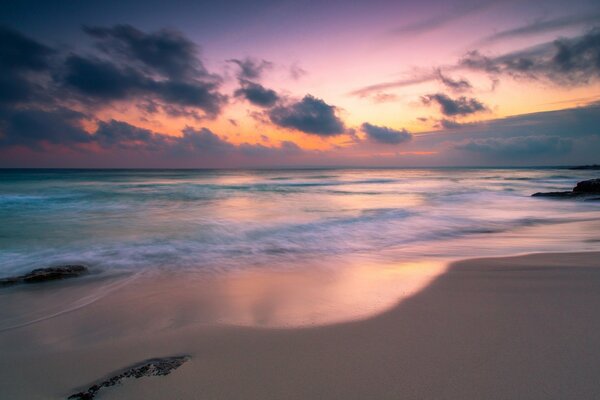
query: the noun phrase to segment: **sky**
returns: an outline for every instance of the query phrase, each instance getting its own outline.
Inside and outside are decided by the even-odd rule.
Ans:
[[[600,4],[597,0],[545,1],[485,0],[423,1],[189,1],[39,1],[0,2],[0,167],[167,168],[317,167],[337,166],[400,167],[457,166],[550,166],[600,163]]]

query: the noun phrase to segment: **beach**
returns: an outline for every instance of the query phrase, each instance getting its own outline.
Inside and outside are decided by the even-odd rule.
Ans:
[[[154,291],[145,292],[146,285],[127,284],[123,289],[80,309],[34,324],[0,333],[3,398],[20,399],[65,398],[115,371],[148,358],[188,354],[192,359],[168,376],[131,379],[101,392],[97,397],[103,399],[302,399],[315,398],[330,399],[399,398],[496,399],[517,398],[540,399],[591,399],[600,397],[597,375],[600,370],[600,347],[598,341],[600,293],[600,252],[536,254],[504,258],[473,259],[454,263],[422,289],[381,313],[363,319],[315,327],[267,328],[186,323],[182,313],[177,323],[173,323],[174,310],[169,307],[168,290],[163,298]],[[4,314],[12,306],[6,296],[18,296],[18,290],[3,297]],[[179,298],[185,298],[185,290],[194,290],[194,284],[181,284]]]
[[[416,399],[597,398],[600,394],[595,377],[600,367],[598,337],[600,211],[597,200],[532,198],[537,191],[564,191],[595,174],[586,170],[506,168],[498,169],[167,170],[8,170],[0,172],[0,277],[20,276],[41,267],[82,266],[79,276],[51,282],[27,283],[22,280],[0,288],[0,399],[62,399],[92,390],[96,399]]]

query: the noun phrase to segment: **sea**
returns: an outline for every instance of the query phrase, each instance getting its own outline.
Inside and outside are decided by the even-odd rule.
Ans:
[[[36,268],[65,264],[81,263],[106,271],[131,272],[158,269],[214,274],[251,267],[273,269],[299,268],[335,258],[337,265],[356,257],[389,262],[437,258],[443,260],[552,251],[600,250],[600,201],[560,200],[531,197],[533,192],[569,190],[579,181],[596,177],[597,171],[558,168],[482,169],[439,168],[435,169],[299,169],[231,170],[10,169],[0,170],[0,277],[20,274]]]

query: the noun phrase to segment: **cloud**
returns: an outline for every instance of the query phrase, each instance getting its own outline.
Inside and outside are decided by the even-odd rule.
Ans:
[[[375,93],[372,97],[373,102],[377,103],[381,103],[392,102],[396,101],[400,98],[398,96],[392,93],[385,93],[381,92],[379,93]]]
[[[463,126],[464,125],[453,120],[447,119],[441,119],[436,123],[436,127],[439,127],[445,129],[457,129]]]
[[[562,155],[570,152],[573,146],[573,139],[554,136],[539,135],[535,136],[507,137],[509,138],[498,137],[473,139],[454,145],[457,149],[497,156],[513,157],[526,156],[535,157],[553,155]]]
[[[102,147],[107,148],[119,147],[129,149],[139,149],[143,148],[147,150],[157,150],[166,146],[169,142],[168,136],[157,134],[147,129],[137,127],[122,121],[113,120],[106,122],[100,121],[97,129],[91,137],[95,141]]]
[[[0,110],[0,147],[21,146],[38,149],[45,144],[56,144],[70,146],[87,143],[91,141],[89,134],[82,128],[81,121],[85,116],[81,113],[63,108],[50,111],[35,109],[6,109]]]
[[[569,39],[563,38],[522,50],[508,53],[498,56],[491,56],[485,55],[479,50],[473,50],[466,53],[456,64],[447,66],[444,70],[457,70],[464,69],[489,72],[492,76],[492,91],[497,83],[497,75],[505,74],[518,78],[534,80],[547,79],[557,84],[566,85],[578,85],[587,84],[591,79],[600,78],[600,28],[595,28],[586,34]],[[348,93],[353,96],[364,97],[390,89],[410,86],[438,80],[451,89],[457,88],[467,90],[470,83],[464,79],[454,80],[440,74],[438,67],[433,73],[425,72],[402,79],[369,85]]]
[[[9,104],[27,101],[38,96],[42,90],[41,85],[35,82],[30,76],[46,71],[51,67],[52,58],[55,54],[54,50],[18,32],[8,28],[0,26],[0,104]]]
[[[241,87],[235,91],[234,95],[237,97],[243,97],[251,103],[258,106],[265,107],[272,107],[280,98],[274,90],[268,89],[261,85],[247,80],[241,80],[240,83]]]
[[[420,34],[438,29],[455,21],[463,18],[470,14],[478,12],[490,6],[494,1],[469,1],[455,6],[444,13],[428,17],[428,18],[400,26],[392,30],[391,34],[398,36],[413,35]]]
[[[290,141],[282,141],[280,145],[276,147],[272,146],[266,146],[259,144],[251,144],[245,143],[240,145],[239,149],[242,154],[246,156],[264,158],[268,158],[275,157],[283,155],[297,155],[302,153],[302,149],[295,143]]]
[[[463,78],[453,79],[443,74],[439,67],[436,71],[439,80],[449,89],[457,93],[467,91],[473,88],[469,81]]]
[[[353,96],[364,97],[370,96],[369,95],[374,92],[378,93],[384,90],[393,88],[410,86],[427,82],[429,82],[437,78],[436,74],[430,73],[419,75],[416,76],[398,80],[380,83],[363,87],[348,93]]]
[[[67,87],[74,89],[80,94],[95,100],[101,100],[107,102],[129,99],[140,100],[145,99],[148,105],[148,99],[159,100],[164,111],[171,114],[185,114],[185,110],[173,106],[180,106],[203,110],[207,116],[214,116],[218,114],[225,101],[225,97],[216,91],[217,86],[215,83],[195,80],[188,81],[162,80],[155,80],[127,66],[117,66],[111,62],[93,58],[86,58],[72,54],[66,61],[63,82]],[[154,107],[144,109],[149,112],[158,108],[158,104],[154,101],[149,103]]]
[[[271,121],[275,124],[282,127],[295,129],[307,133],[322,136],[332,136],[344,133],[345,127],[343,123],[336,115],[336,108],[309,94],[305,96],[302,100],[286,106],[279,106],[270,110],[268,114]]]
[[[551,19],[539,20],[529,24],[515,28],[498,32],[492,35],[486,37],[479,42],[479,44],[490,44],[501,40],[515,38],[553,31],[564,28],[592,23],[596,23],[600,21],[600,14],[587,14],[583,15],[574,15]]]
[[[582,85],[600,77],[600,28],[596,28],[584,35],[569,39],[564,38],[523,50],[494,57],[486,56],[476,50],[469,52],[461,59],[459,64],[466,68],[484,71],[494,75],[506,74],[516,78],[537,80],[538,79],[546,79],[560,85]]]
[[[147,78],[131,68],[121,68],[110,62],[94,58],[86,58],[76,55],[70,55],[65,62],[65,71],[63,79],[63,83],[69,87],[76,89],[79,93],[98,99],[109,100],[120,100],[141,92],[145,91],[150,82]]]
[[[208,73],[198,56],[199,52],[197,46],[177,31],[167,30],[146,33],[127,25],[117,25],[111,28],[89,27],[84,28],[85,32],[96,40],[96,46],[102,55],[87,55],[71,54],[66,59],[62,70],[57,76],[63,87],[70,89],[82,102],[96,105],[99,100],[105,103],[122,100],[133,100],[147,112],[163,111],[173,116],[216,117],[227,101],[227,97],[218,91],[221,81],[218,76]]]
[[[373,125],[365,122],[361,126],[362,131],[367,134],[367,137],[371,140],[379,143],[388,144],[398,144],[412,140],[412,135],[404,129],[400,130],[396,130],[388,127],[380,126]]]
[[[258,60],[250,58],[246,58],[242,60],[238,59],[231,59],[226,61],[236,64],[239,68],[238,79],[243,80],[250,80],[257,79],[261,78],[264,71],[273,67],[273,63],[265,60]]]
[[[57,109],[52,111],[34,110],[24,110],[0,113],[0,150],[12,147],[25,147],[37,152],[44,150],[52,151],[47,146],[69,147],[72,151],[89,154],[105,154],[116,151],[122,151],[126,155],[149,153],[162,160],[195,159],[199,157],[212,160],[226,160],[230,158],[244,158],[260,160],[267,162],[271,159],[301,155],[304,151],[295,143],[286,140],[275,146],[267,146],[260,144],[243,143],[238,145],[232,143],[216,134],[208,128],[199,128],[187,127],[183,129],[180,136],[175,136],[159,133],[118,120],[99,121],[94,132],[86,132],[80,124],[88,116],[66,109]],[[90,151],[96,146],[97,151]]]
[[[169,81],[163,81],[159,82],[152,82],[150,92],[157,95],[171,107],[175,105],[202,109],[208,117],[213,117],[219,114],[226,101],[226,97],[216,91],[217,85],[209,82],[191,81],[193,82]],[[176,115],[182,109],[173,109],[176,111],[170,113]],[[168,113],[170,109],[166,107],[165,109]]]
[[[6,27],[0,26],[0,67],[3,71],[12,70],[24,70],[36,71],[48,69],[50,65],[49,60],[50,56],[54,54],[54,50],[16,31]]]
[[[188,39],[179,31],[164,29],[154,32],[146,33],[130,25],[116,25],[110,28],[102,27],[84,27],[84,32],[97,40],[96,45],[102,52],[116,57],[127,63],[134,62],[143,68],[147,69],[152,73],[156,73],[176,80],[196,78],[209,75],[199,58],[199,50],[197,45]]]
[[[455,116],[468,115],[487,110],[486,106],[475,98],[468,98],[463,96],[453,99],[442,93],[424,95],[421,99],[422,99],[423,104],[428,105],[434,102],[439,105],[443,114],[447,116]]]
[[[290,77],[294,80],[298,80],[308,74],[308,72],[297,64],[296,63],[292,65],[289,67]]]
[[[349,93],[351,96],[365,97],[373,95],[376,102],[378,97],[385,90],[416,85],[433,81],[438,81],[440,82],[453,91],[458,92],[466,91],[472,89],[470,82],[463,78],[457,79],[453,79],[442,73],[441,68],[433,68],[435,70],[418,73],[413,76],[402,79],[370,85],[360,88]],[[457,66],[451,66],[446,69],[457,69]]]

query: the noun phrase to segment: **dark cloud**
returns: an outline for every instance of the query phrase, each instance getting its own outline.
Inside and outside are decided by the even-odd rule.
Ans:
[[[91,57],[87,58],[76,55],[70,55],[65,62],[65,70],[63,78],[64,84],[76,90],[83,95],[105,100],[121,100],[145,91],[151,82],[138,72],[130,68],[121,68],[111,62],[106,61]]]
[[[242,154],[246,156],[263,158],[267,159],[273,157],[283,155],[296,155],[301,153],[302,149],[298,145],[293,142],[289,141],[284,141],[277,147],[266,146],[259,144],[251,144],[245,143],[240,145],[239,149]]]
[[[234,95],[237,97],[241,97],[246,99],[252,104],[263,107],[272,107],[279,99],[279,97],[275,91],[271,89],[268,89],[261,85],[247,80],[240,80],[241,87],[235,91]]]
[[[36,71],[48,69],[50,65],[50,58],[56,51],[16,31],[6,27],[0,26],[0,67],[2,71],[13,70],[21,71],[23,70]]]
[[[201,154],[220,155],[231,151],[236,147],[227,141],[222,139],[208,128],[195,129],[191,127],[187,127],[183,129],[181,137],[177,138],[173,146],[175,153]]]
[[[34,98],[34,94],[40,91],[41,88],[33,82],[23,77],[17,73],[12,73],[9,71],[0,71],[0,104],[14,104],[30,100]]]
[[[468,115],[487,110],[486,106],[475,98],[468,98],[463,96],[453,99],[442,93],[424,95],[421,99],[422,99],[423,104],[429,105],[433,102],[437,103],[440,107],[443,114],[447,116],[455,116]]]
[[[157,150],[168,145],[170,141],[168,137],[164,135],[157,134],[147,129],[137,127],[122,121],[112,120],[106,122],[100,120],[96,132],[90,137],[101,146],[105,148],[112,148],[116,147],[130,149],[138,149]]]
[[[80,124],[85,115],[78,112],[63,108],[48,111],[39,109],[8,109],[0,110],[0,147],[21,146],[38,149],[44,144],[53,144],[70,146],[91,142],[90,137]]]
[[[345,127],[342,121],[337,117],[335,106],[329,105],[322,100],[307,94],[302,100],[286,106],[279,106],[270,110],[268,114],[271,121],[275,124],[282,127],[295,129],[307,133],[322,136],[332,136],[344,133]]]
[[[0,26],[0,104],[11,104],[23,102],[31,99],[41,92],[41,85],[36,82],[36,75],[46,71],[50,68],[54,50],[9,28]]]
[[[28,101],[27,107],[35,108],[41,105],[46,108],[50,105],[79,102],[83,107],[95,107],[123,100],[133,101],[137,107],[148,113],[161,111],[178,116],[184,115],[196,118],[217,116],[228,98],[219,92],[221,78],[207,72],[198,56],[199,51],[196,45],[177,31],[165,30],[147,33],[127,25],[117,25],[111,28],[85,27],[85,32],[95,40],[97,50],[92,54],[71,53],[65,56],[46,46],[7,28],[0,28],[0,103],[11,108]]]
[[[152,72],[177,80],[197,78],[209,75],[199,58],[199,50],[197,45],[188,39],[179,31],[164,29],[154,32],[147,33],[129,25],[116,25],[110,28],[102,27],[83,27],[84,31],[96,40],[97,47],[102,51],[112,56],[119,58],[128,63],[136,63]]]
[[[439,80],[449,89],[455,92],[463,92],[472,89],[472,86],[469,81],[463,78],[455,79],[443,74],[439,67],[436,71]]]
[[[227,61],[235,64],[239,67],[239,71],[237,75],[239,79],[248,80],[248,79],[252,80],[261,78],[264,71],[273,67],[273,63],[265,60],[258,60],[250,58],[241,59],[232,59]]]
[[[97,41],[96,46],[101,50],[102,56],[71,54],[64,63],[64,69],[59,75],[64,86],[73,90],[84,102],[96,105],[98,100],[107,103],[120,100],[133,100],[140,108],[149,113],[161,110],[173,116],[188,116],[198,119],[202,117],[216,117],[228,99],[218,91],[221,82],[220,78],[207,72],[198,56],[198,47],[179,32],[168,30],[146,33],[127,25],[118,25],[111,28],[89,27],[83,29]]]
[[[554,155],[562,155],[570,152],[573,146],[573,139],[556,136],[548,136],[544,135],[534,136],[530,136],[479,138],[468,140],[455,145],[457,149],[497,156],[519,157],[524,156],[532,157]]]
[[[554,31],[558,29],[587,24],[592,23],[596,23],[600,21],[600,14],[596,14],[574,15],[551,19],[539,20],[529,24],[512,29],[501,31],[482,39],[479,43],[482,44],[487,44],[506,39],[516,38],[525,36]]]
[[[160,96],[169,106],[178,105],[202,109],[208,116],[215,116],[220,112],[223,105],[226,101],[226,97],[216,91],[217,87],[214,83],[209,82],[195,81],[186,82],[178,81],[163,81],[159,82],[152,82],[151,88],[154,89],[150,92]]]
[[[477,51],[471,51],[460,61],[460,65],[467,68],[478,70],[482,70],[494,75],[505,74],[510,75],[516,78],[534,79],[546,79],[558,84],[573,85],[580,85],[588,83],[592,79],[600,78],[600,28],[596,28],[587,34],[569,39],[559,39],[550,43],[546,43],[532,48],[495,57],[488,57]]]
[[[40,151],[50,145],[68,147],[75,151],[89,151],[81,145],[96,145],[105,150],[118,150],[125,151],[129,154],[150,152],[162,159],[173,159],[197,157],[226,159],[230,157],[244,157],[267,160],[271,158],[299,155],[303,150],[293,142],[285,141],[278,146],[266,146],[259,144],[243,143],[237,146],[206,128],[197,129],[190,127],[183,129],[180,136],[175,136],[158,133],[119,120],[99,121],[96,130],[90,133],[84,130],[80,124],[88,117],[84,115],[67,109],[57,109],[52,111],[34,110],[0,111],[0,149],[18,146]]]
[[[362,131],[367,134],[367,137],[371,140],[379,143],[388,144],[398,144],[412,140],[412,135],[404,129],[400,130],[396,130],[388,127],[374,125],[364,122],[361,127]]]

